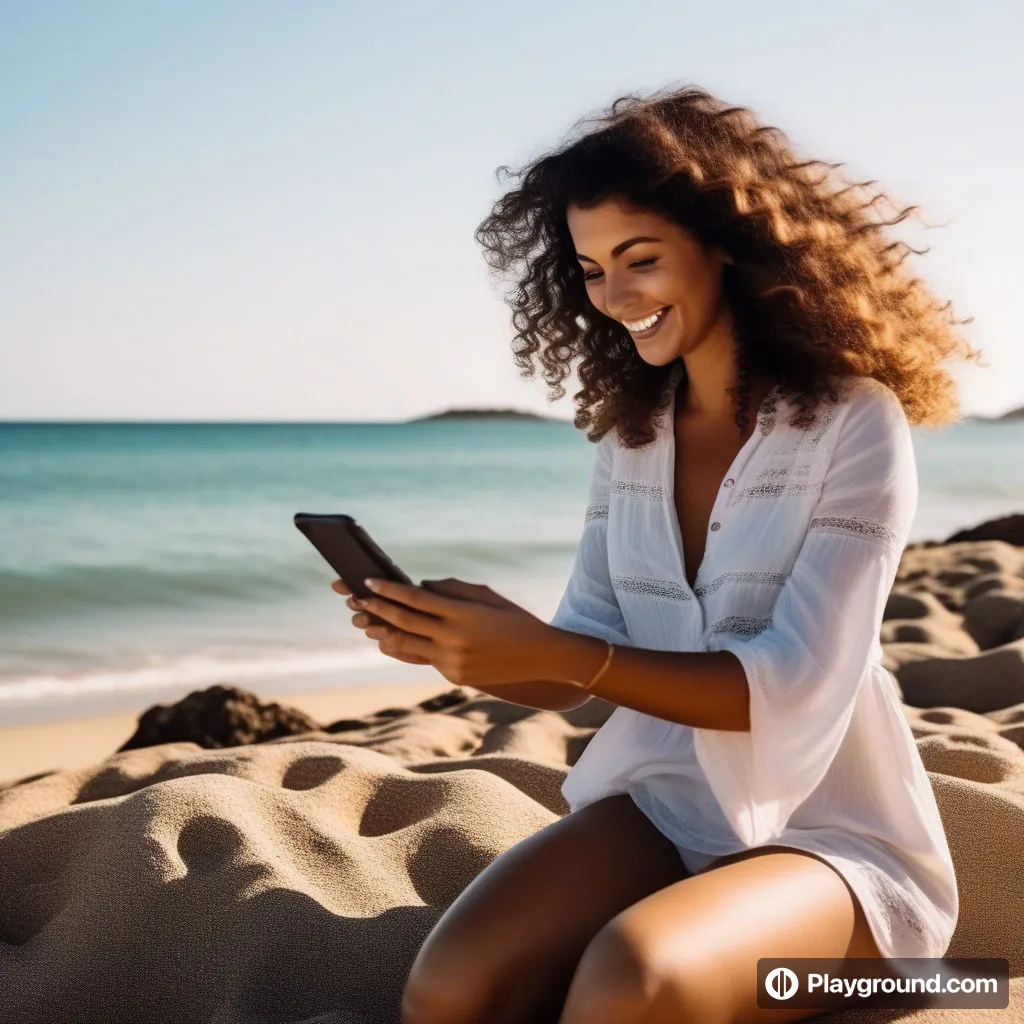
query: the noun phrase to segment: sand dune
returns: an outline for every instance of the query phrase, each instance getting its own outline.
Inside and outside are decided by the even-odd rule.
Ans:
[[[562,779],[614,706],[597,700],[564,715],[521,707],[439,682],[437,700],[309,730],[301,715],[279,716],[301,731],[260,742],[216,747],[235,734],[202,732],[201,715],[163,716],[135,746],[90,766],[2,784],[0,805],[0,1020],[14,1024],[153,1022],[313,1022],[355,1024],[398,1021],[399,997],[415,951],[447,905],[494,857],[568,811],[559,791]],[[903,691],[905,710],[936,793],[957,871],[962,911],[948,956],[1008,957],[1012,971],[1009,1010],[842,1011],[819,1019],[844,1023],[1024,1020],[1024,625],[1024,548],[990,540],[908,548],[888,609],[882,636],[886,657]],[[180,730],[198,728],[205,747]]]

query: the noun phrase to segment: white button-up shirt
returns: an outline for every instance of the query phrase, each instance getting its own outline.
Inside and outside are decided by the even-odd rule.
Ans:
[[[831,862],[859,897],[879,949],[887,957],[940,957],[948,946],[959,912],[956,878],[936,801],[891,674],[883,667],[879,637],[883,613],[917,506],[917,477],[909,425],[895,393],[872,378],[851,378],[836,401],[824,400],[809,431],[787,424],[794,407],[774,389],[758,411],[758,424],[727,471],[711,513],[705,553],[692,588],[687,582],[674,495],[675,439],[673,405],[657,419],[657,439],[640,449],[625,449],[612,429],[598,444],[583,528],[571,576],[551,625],[637,648],[680,651],[731,651],[741,662],[750,686],[750,731],[696,729],[619,706],[589,743],[561,789],[572,811],[611,793],[628,793],[661,831],[678,845],[716,856],[768,844],[808,850]],[[677,363],[666,384],[674,393],[684,368]]]

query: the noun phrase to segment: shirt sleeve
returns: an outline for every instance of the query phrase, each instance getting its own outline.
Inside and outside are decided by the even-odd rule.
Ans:
[[[591,636],[625,646],[632,646],[610,579],[608,557],[608,520],[610,481],[616,432],[613,427],[598,443],[590,484],[583,529],[568,582],[559,606],[549,624],[567,631]]]
[[[750,731],[695,730],[695,752],[711,788],[737,835],[749,847],[768,843],[783,830],[792,814],[819,784],[835,756],[848,727],[861,681],[872,658],[881,659],[880,630],[885,606],[916,511],[918,488],[910,428],[895,393],[881,385],[863,390],[848,407],[804,541],[780,591],[767,627],[751,638],[725,633],[712,635],[706,649],[731,651],[743,665],[750,691]]]

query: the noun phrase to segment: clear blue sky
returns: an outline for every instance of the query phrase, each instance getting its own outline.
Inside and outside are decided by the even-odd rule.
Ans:
[[[994,414],[1024,403],[1021,270],[1024,66],[1024,25],[1016,3],[883,2],[571,2],[466,3],[176,0],[168,3],[6,0],[0,12],[0,419],[231,419],[372,420],[410,417],[453,405],[503,405],[570,417],[571,398],[549,407],[541,380],[521,381],[511,359],[509,316],[471,234],[500,191],[493,172],[501,163],[516,166],[557,144],[576,119],[601,109],[622,92],[694,83],[782,128],[807,157],[843,161],[854,176],[879,180],[941,228],[907,227],[901,238],[933,250],[914,264],[958,315],[976,317],[967,334],[993,365],[960,373],[965,411]]]

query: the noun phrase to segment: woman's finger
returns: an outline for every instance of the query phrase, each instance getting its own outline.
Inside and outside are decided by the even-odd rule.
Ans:
[[[520,606],[493,591],[489,586],[470,583],[454,578],[447,578],[442,580],[422,580],[421,585],[427,590],[445,596],[489,605],[493,607],[520,608]]]
[[[366,629],[376,627],[388,627],[389,623],[381,619],[376,619],[372,616],[364,612],[353,615],[351,621],[352,625],[361,629]]]
[[[381,652],[394,659],[405,663],[417,665],[429,665],[430,663],[427,659],[419,656],[402,654],[402,653],[382,642],[379,646]]]
[[[347,586],[342,579],[336,579],[331,585],[333,590],[338,593],[344,595],[349,595],[353,592]]]
[[[371,615],[361,610],[361,606],[358,599],[351,595],[346,602],[347,606],[358,614],[353,616],[351,620],[352,624],[361,627],[374,623],[380,625],[386,625],[383,619],[375,618]]]
[[[385,647],[389,648],[393,656],[398,654],[423,658],[433,664],[440,653],[439,649],[433,641],[426,637],[413,635],[392,627],[384,626],[372,626],[366,630],[366,635],[377,642],[383,653]]]
[[[388,625],[395,627],[403,632],[433,639],[441,639],[448,635],[449,629],[442,619],[415,611],[407,606],[378,598],[364,598],[359,601],[360,608],[384,621]]]
[[[462,605],[461,601],[455,600],[413,585],[409,585],[389,580],[373,578],[375,586],[370,588],[376,596],[387,600],[439,618],[448,617]]]

